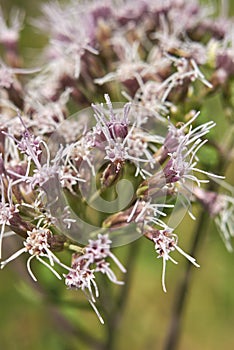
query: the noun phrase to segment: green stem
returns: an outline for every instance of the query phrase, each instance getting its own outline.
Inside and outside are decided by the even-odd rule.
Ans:
[[[124,280],[124,284],[121,288],[121,292],[115,301],[115,304],[108,316],[107,325],[107,335],[106,342],[102,350],[111,350],[115,349],[116,343],[117,334],[125,308],[130,288],[131,283],[133,276],[134,266],[137,255],[140,245],[140,239],[130,244],[129,247],[128,255],[126,263],[127,270],[128,270]]]
[[[189,287],[191,282],[192,273],[194,268],[190,261],[187,261],[186,269],[183,278],[178,287],[175,297],[169,329],[166,338],[165,344],[163,350],[173,350],[177,349],[178,344],[182,325],[183,315],[187,300]],[[195,233],[190,254],[192,256],[196,256],[199,249],[203,242],[206,235],[209,219],[208,215],[206,211],[202,210],[197,227]]]
[[[169,327],[164,346],[163,350],[176,350],[178,346],[181,330],[182,326],[183,316],[185,310],[187,298],[192,276],[193,268],[192,264],[188,260],[183,278],[178,287],[175,297],[172,311],[172,315]],[[198,223],[194,233],[194,237],[191,248],[190,253],[191,256],[197,256],[197,253],[208,231],[208,226],[210,221],[208,213],[204,210],[202,210]],[[233,147],[234,141],[232,137],[227,143],[224,152],[220,154],[219,163],[217,167],[219,173],[225,173],[227,167],[230,161],[229,157],[223,157],[223,154],[229,154]],[[211,191],[218,191],[220,186],[218,183],[210,182],[208,190]]]
[[[77,253],[83,254],[84,252],[84,248],[78,246],[74,244],[72,244],[65,242],[64,244],[64,248],[66,248],[73,251]]]

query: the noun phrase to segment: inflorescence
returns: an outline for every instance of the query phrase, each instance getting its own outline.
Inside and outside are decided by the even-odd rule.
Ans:
[[[23,60],[19,53],[19,39],[25,15],[19,11],[12,12],[10,22],[6,21],[0,11],[0,43],[3,48],[3,57],[0,62],[0,222],[1,226],[0,243],[1,268],[23,254],[27,255],[27,270],[34,281],[38,280],[31,268],[31,262],[34,258],[45,266],[70,289],[82,290],[102,323],[104,322],[95,304],[99,294],[97,273],[105,274],[111,282],[121,285],[117,273],[112,267],[113,261],[123,274],[127,271],[111,250],[111,245],[119,245],[126,228],[132,227],[132,240],[143,236],[152,242],[158,258],[162,260],[162,287],[166,291],[165,272],[167,260],[178,263],[171,255],[176,250],[198,267],[196,260],[179,248],[176,227],[170,227],[170,214],[176,211],[178,201],[195,220],[192,203],[200,202],[214,220],[228,249],[232,249],[231,238],[234,234],[233,223],[234,200],[232,187],[228,185],[229,194],[212,192],[204,186],[211,180],[222,181],[222,174],[214,174],[199,162],[199,155],[208,142],[208,135],[216,125],[212,120],[205,121],[200,113],[195,111],[201,109],[205,98],[227,85],[229,80],[234,74],[234,54],[230,22],[225,19],[225,25],[219,27],[209,16],[209,9],[202,7],[195,1],[127,1],[118,5],[118,11],[114,10],[114,1],[75,1],[64,6],[55,1],[42,6],[42,18],[33,21],[34,25],[49,38],[38,67],[26,69],[22,65]],[[12,234],[21,236],[23,240],[21,248],[8,257],[4,256],[4,240]],[[71,265],[64,264],[57,256],[63,250],[71,253]],[[131,183],[131,191],[116,191],[123,180]],[[87,107],[93,108],[90,118],[83,109]],[[76,110],[81,111],[76,118],[68,118]],[[126,101],[120,105],[113,102],[121,99]]]

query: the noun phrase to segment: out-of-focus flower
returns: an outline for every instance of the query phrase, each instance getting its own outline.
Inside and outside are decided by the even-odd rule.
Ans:
[[[234,237],[234,196],[233,198],[234,189],[231,196],[229,195],[208,191],[204,189],[195,187],[193,192],[195,196],[200,202],[204,207],[212,218],[213,218],[216,225],[224,242],[226,247],[229,251],[233,251],[232,243],[231,242],[231,238]]]
[[[10,14],[9,21],[9,26],[6,21],[3,13],[1,9],[0,10],[0,43],[1,43],[7,48],[14,48],[17,43],[19,39],[19,34],[22,29],[23,25],[24,17],[24,13],[18,9],[14,8],[13,8]]]
[[[50,33],[51,37],[50,46],[48,49],[50,59],[58,63],[61,62],[61,68],[71,65],[71,70],[69,75],[73,76],[78,79],[81,69],[81,57],[85,54],[85,50],[93,54],[97,54],[98,52],[92,44],[94,39],[92,27],[94,26],[92,18],[88,12],[83,12],[80,6],[75,7],[71,6],[71,8],[65,6],[64,8],[57,3],[43,4],[43,12],[44,16],[42,20],[38,21],[34,21],[35,24],[39,29]],[[78,21],[80,25],[77,25]]]

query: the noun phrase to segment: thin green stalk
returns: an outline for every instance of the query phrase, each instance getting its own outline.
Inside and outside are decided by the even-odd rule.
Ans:
[[[126,276],[125,274],[124,284],[121,288],[120,294],[114,302],[115,303],[113,308],[109,314],[107,322],[106,321],[107,327],[107,333],[106,342],[102,350],[112,350],[116,348],[116,344],[117,334],[125,308],[127,301],[130,288],[133,276],[134,267],[136,259],[140,244],[140,239],[130,244],[129,247],[128,255],[126,263],[127,271]]]
[[[177,291],[175,297],[172,311],[172,315],[168,331],[163,349],[166,350],[177,350],[182,326],[183,317],[186,305],[193,269],[192,265],[188,260],[185,271],[185,272],[181,282],[179,283]],[[202,210],[198,223],[194,233],[194,237],[190,251],[190,256],[197,256],[200,246],[201,246],[208,231],[209,219],[209,214],[204,210]],[[225,172],[230,160],[229,157],[224,158],[223,154],[230,154],[229,150],[232,150],[234,141],[232,137],[227,143],[225,148],[222,153],[220,153],[219,163],[217,167],[219,173],[225,173]],[[211,182],[208,189],[210,191],[218,191],[220,185],[217,183],[213,183]]]
[[[186,269],[183,278],[178,287],[175,297],[169,329],[167,334],[165,343],[164,350],[173,350],[177,349],[181,331],[183,316],[186,305],[188,295],[188,291],[190,286],[192,274],[194,267],[189,260],[187,262]],[[209,218],[207,212],[203,210],[200,216],[198,224],[195,231],[194,238],[191,249],[190,254],[192,256],[196,256],[199,249],[203,242],[206,235],[207,229],[209,222]]]

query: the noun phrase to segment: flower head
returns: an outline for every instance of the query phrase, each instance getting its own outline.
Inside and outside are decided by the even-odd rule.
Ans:
[[[211,177],[224,178],[221,176],[215,175],[200,169],[196,166],[198,161],[198,157],[197,154],[200,149],[207,141],[206,139],[203,141],[201,137],[209,133],[210,129],[214,127],[215,123],[211,121],[200,125],[194,128],[194,130],[190,124],[198,117],[199,113],[196,113],[192,119],[180,128],[176,128],[172,125],[169,126],[169,131],[165,139],[164,144],[165,153],[169,156],[169,160],[163,170],[165,177],[167,183],[174,183],[178,182],[183,185],[186,180],[190,181],[195,182],[199,185],[203,182],[207,182],[207,180],[201,180],[192,173],[195,172],[201,173]],[[189,126],[188,133],[185,133],[185,129]]]
[[[110,250],[110,246],[112,242],[107,235],[103,235],[99,234],[97,240],[89,240],[89,244],[84,248],[84,253],[81,255],[77,253],[73,255],[72,262],[71,270],[65,277],[65,284],[70,288],[81,289],[85,294],[94,310],[102,323],[104,322],[97,309],[95,305],[96,299],[99,295],[98,287],[95,280],[95,273],[100,272],[107,275],[110,281],[116,284],[123,284],[123,282],[119,281],[113,271],[110,267],[110,263],[106,261],[106,258],[110,257],[116,264],[122,272],[126,272],[126,270],[116,257]]]
[[[108,141],[121,139],[124,140],[128,133],[128,123],[129,125],[128,116],[130,108],[130,103],[124,105],[123,114],[121,117],[120,113],[114,111],[109,95],[105,93],[105,98],[108,109],[108,111],[103,108],[103,105],[98,106],[93,104],[92,106],[94,110],[94,116],[97,122],[97,127],[99,127],[103,134],[104,138]],[[108,118],[104,115],[109,114]]]
[[[165,279],[166,265],[167,261],[170,260],[177,265],[177,261],[174,260],[170,255],[170,253],[176,250],[183,255],[192,263],[197,267],[199,267],[199,265],[197,264],[195,259],[186,253],[177,245],[178,239],[177,235],[174,234],[172,229],[168,228],[161,230],[156,230],[152,228],[146,233],[146,237],[150,239],[154,242],[155,246],[155,250],[158,255],[158,258],[162,258],[163,262],[162,279],[162,286],[165,293],[166,291]]]
[[[59,259],[55,256],[51,250],[50,243],[51,238],[52,240],[52,233],[49,229],[43,228],[33,228],[33,230],[27,232],[27,237],[23,244],[25,246],[22,248],[7,259],[1,262],[1,269],[7,264],[15,259],[19,256],[24,253],[28,253],[30,256],[27,261],[27,268],[30,275],[34,281],[38,281],[37,280],[31,269],[31,260],[35,258],[36,259],[54,273],[54,274],[59,280],[61,277],[53,267],[55,262],[56,263],[69,270],[69,268],[65,265],[61,263]],[[42,258],[46,258],[50,261],[48,263]]]

